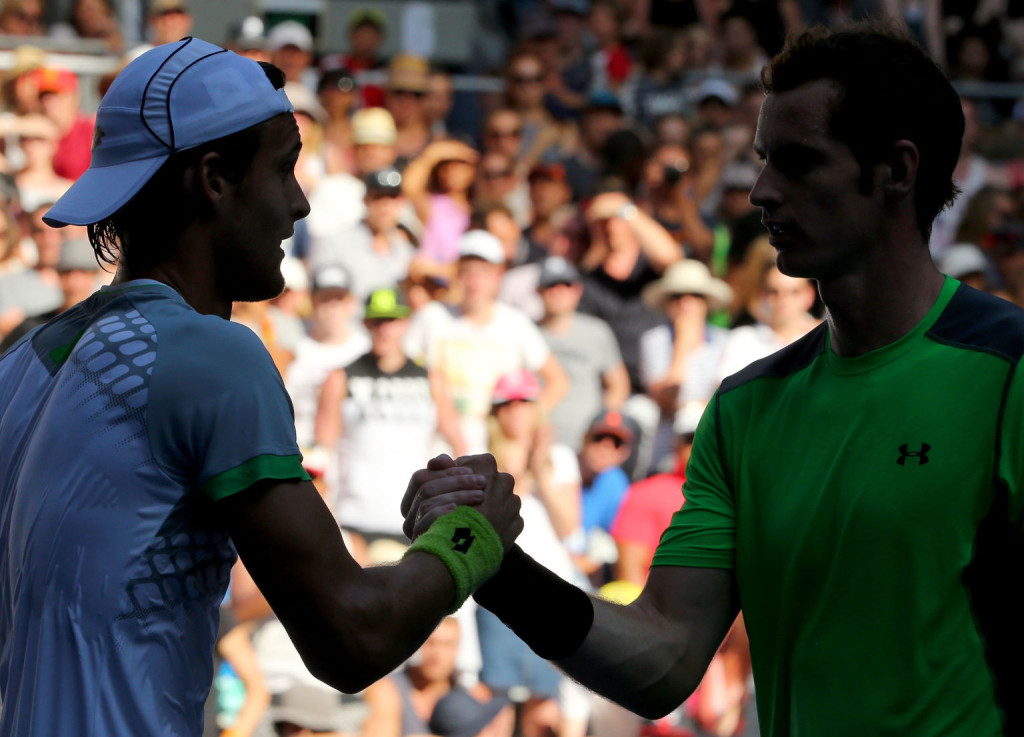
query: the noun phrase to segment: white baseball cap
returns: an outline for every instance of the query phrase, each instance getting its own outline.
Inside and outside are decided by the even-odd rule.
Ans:
[[[279,23],[270,30],[267,36],[267,44],[271,52],[276,52],[287,46],[294,46],[302,51],[309,52],[313,50],[314,40],[311,32],[308,27],[297,21],[288,20]]]
[[[461,236],[459,242],[459,258],[478,258],[493,264],[502,265],[506,264],[506,256],[504,248],[500,240],[488,231],[476,229],[468,231]]]
[[[42,218],[53,227],[98,223],[120,209],[140,190],[171,155],[249,128],[293,109],[285,94],[271,83],[258,63],[199,39],[187,37],[180,41],[155,47],[131,62],[117,77],[102,100],[97,113],[90,166]]]

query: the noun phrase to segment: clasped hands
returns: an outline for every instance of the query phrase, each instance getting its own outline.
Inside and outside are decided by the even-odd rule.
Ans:
[[[502,541],[503,549],[507,552],[523,529],[523,522],[520,516],[520,499],[514,492],[514,479],[509,473],[498,472],[494,457],[488,454],[459,457],[456,461],[446,455],[440,455],[430,460],[426,468],[413,473],[401,505],[401,510],[405,520],[403,527],[406,536],[413,540],[428,529],[436,519],[462,505],[472,506],[488,520]]]

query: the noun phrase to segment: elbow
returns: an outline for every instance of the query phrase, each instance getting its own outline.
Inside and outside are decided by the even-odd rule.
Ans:
[[[357,694],[373,682],[356,673],[345,672],[345,668],[340,673],[336,664],[316,663],[304,659],[305,666],[313,676],[331,688],[346,694]]]
[[[626,708],[647,720],[655,721],[670,714],[686,701],[699,683],[699,678],[698,680],[683,685],[677,684],[669,688],[660,688],[656,690],[644,691],[635,694],[629,699],[630,703],[621,703]]]
[[[649,721],[656,721],[672,713],[683,702],[676,702],[651,703],[639,704],[635,706],[628,706],[628,708],[639,716]]]
[[[314,677],[337,691],[348,694],[357,694],[390,672],[390,668],[379,666],[370,660],[370,656],[360,653],[348,653],[341,655],[321,649],[315,654],[303,653],[302,658],[306,667]]]
[[[315,669],[307,662],[307,667],[313,676],[333,689],[343,693],[352,695],[357,694],[364,690],[378,679],[366,677],[362,674],[350,673],[338,673],[336,667],[328,667],[321,669]]]
[[[364,601],[356,607],[336,600],[328,610],[333,615],[316,618],[323,622],[332,622],[328,628],[301,627],[298,632],[288,631],[307,669],[313,676],[336,690],[350,694],[358,693],[387,674],[400,663],[389,643],[388,633],[382,631],[373,613],[373,608]]]

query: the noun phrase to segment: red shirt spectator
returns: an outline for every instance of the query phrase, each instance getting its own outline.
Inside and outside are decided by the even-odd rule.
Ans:
[[[60,68],[39,68],[33,72],[43,113],[56,124],[59,132],[57,149],[53,157],[53,169],[60,176],[74,181],[89,167],[94,128],[94,120],[80,111],[79,104],[78,80],[75,74],[69,70]]]
[[[685,469],[690,455],[695,430],[703,408],[699,403],[689,403],[677,412],[673,426],[676,435],[675,466],[671,472],[658,474],[632,484],[627,491],[610,532],[618,546],[619,558],[616,564],[616,578],[641,585],[645,583],[652,559],[663,532],[669,524],[674,513],[682,507],[684,500],[682,489],[685,479]]]

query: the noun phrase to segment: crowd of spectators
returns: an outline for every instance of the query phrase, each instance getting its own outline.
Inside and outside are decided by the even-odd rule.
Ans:
[[[683,501],[681,489],[697,419],[722,378],[802,336],[821,320],[813,283],[779,273],[757,212],[746,199],[760,168],[751,146],[762,96],[756,74],[787,33],[817,22],[834,26],[882,14],[914,36],[962,89],[967,128],[955,178],[963,194],[936,222],[929,247],[943,272],[1024,306],[1024,102],[977,83],[1024,83],[1024,8],[1004,0],[509,0],[481,3],[480,52],[464,70],[440,69],[413,53],[381,54],[391,28],[372,4],[351,14],[347,39],[315,39],[309,28],[291,19],[268,28],[257,16],[240,21],[225,46],[283,69],[303,143],[296,170],[312,209],[284,245],[285,292],[267,303],[238,303],[232,317],[260,335],[278,367],[294,404],[297,436],[308,468],[362,564],[386,564],[405,549],[399,503],[408,476],[435,453],[493,453],[500,469],[514,474],[526,524],[520,546],[561,576],[626,601],[642,587],[660,532]],[[651,725],[585,693],[530,651],[494,617],[469,605],[442,624],[414,661],[357,697],[328,692],[305,671],[251,580],[239,566],[223,613],[219,671],[207,719],[209,734],[478,735],[755,735],[748,652],[741,619],[727,638],[698,691],[670,717]],[[94,123],[81,104],[83,83],[52,54],[23,43],[0,81],[0,338],[3,349],[112,277],[93,259],[84,228],[50,229],[40,217],[88,164]],[[6,38],[56,36],[102,39],[114,55],[132,58],[109,0],[76,0],[67,22],[44,28],[41,0],[2,0],[0,31]],[[193,21],[184,0],[153,0],[148,4],[150,41],[158,45],[189,34]],[[499,79],[501,92],[459,93],[453,74],[465,70]]]

